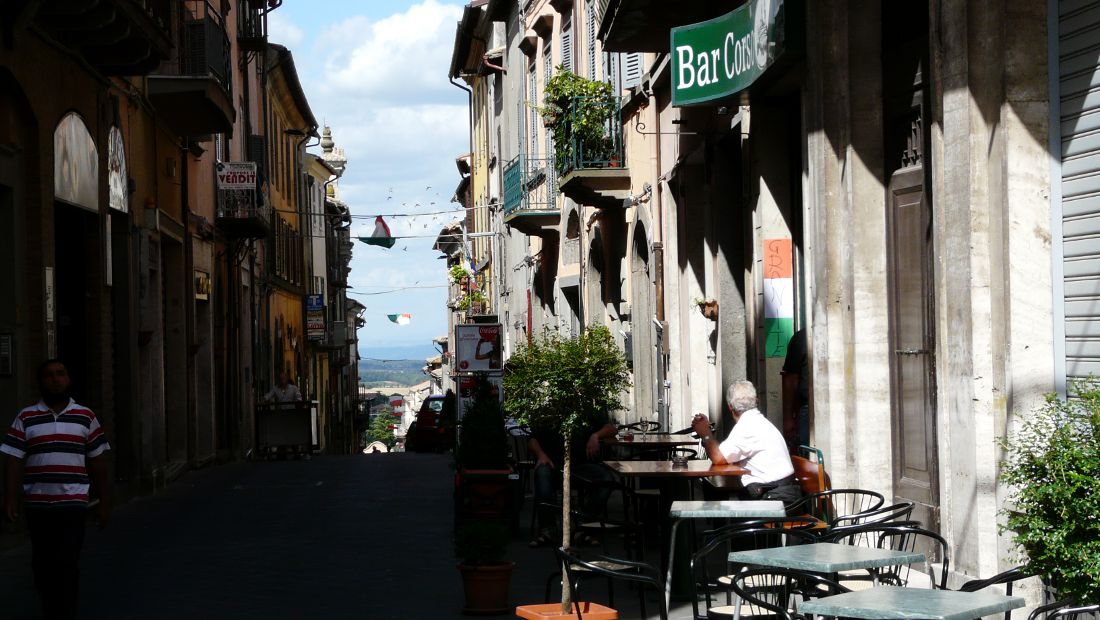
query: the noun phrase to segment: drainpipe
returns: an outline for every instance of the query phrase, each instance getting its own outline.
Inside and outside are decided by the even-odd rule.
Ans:
[[[662,188],[661,178],[662,170],[661,126],[659,110],[655,94],[652,99],[655,118],[655,126],[657,131],[654,164],[654,177],[656,181],[653,194],[653,202],[656,218],[656,238],[653,244],[655,271],[655,300],[656,320],[661,330],[661,348],[658,352],[657,375],[658,403],[658,422],[664,428],[668,428],[669,419],[668,404],[667,371],[666,359],[670,352],[668,338],[668,324],[665,311],[665,287],[664,268]]]

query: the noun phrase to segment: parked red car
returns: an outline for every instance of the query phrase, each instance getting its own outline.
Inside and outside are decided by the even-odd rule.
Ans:
[[[444,419],[444,406],[446,399],[443,395],[430,396],[423,402],[414,422],[410,426],[406,435],[405,450],[409,452],[425,452],[438,453],[454,447],[455,431],[453,420],[449,421]]]

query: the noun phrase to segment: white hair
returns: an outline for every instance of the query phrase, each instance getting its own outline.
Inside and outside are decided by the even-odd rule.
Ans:
[[[726,395],[728,406],[739,414],[749,410],[757,408],[758,404],[757,392],[755,387],[751,381],[735,381],[728,386]]]

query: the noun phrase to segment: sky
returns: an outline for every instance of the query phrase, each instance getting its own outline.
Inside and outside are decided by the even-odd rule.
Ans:
[[[320,124],[331,126],[336,146],[344,148],[348,168],[339,183],[340,198],[349,205],[353,218],[353,236],[369,236],[374,228],[374,215],[436,213],[414,217],[385,217],[393,235],[419,235],[423,238],[398,239],[392,250],[355,243],[349,294],[366,306],[366,326],[359,331],[361,356],[378,359],[407,352],[409,357],[421,359],[433,351],[431,339],[446,334],[446,267],[441,254],[431,248],[442,226],[461,217],[461,209],[450,200],[460,179],[454,159],[468,151],[467,94],[447,81],[456,26],[465,3],[438,0],[408,1],[378,0],[287,0],[269,15],[269,41],[289,47],[312,111]],[[387,314],[411,313],[411,324],[400,326],[388,321]]]

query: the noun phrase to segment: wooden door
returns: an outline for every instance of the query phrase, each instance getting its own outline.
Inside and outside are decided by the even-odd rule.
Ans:
[[[928,529],[939,531],[938,464],[937,460],[933,237],[932,202],[928,155],[928,67],[927,5],[924,1],[884,8],[883,38],[885,171],[887,176],[887,263],[890,329],[892,412],[892,441],[894,502],[910,501],[916,504],[912,516]]]

